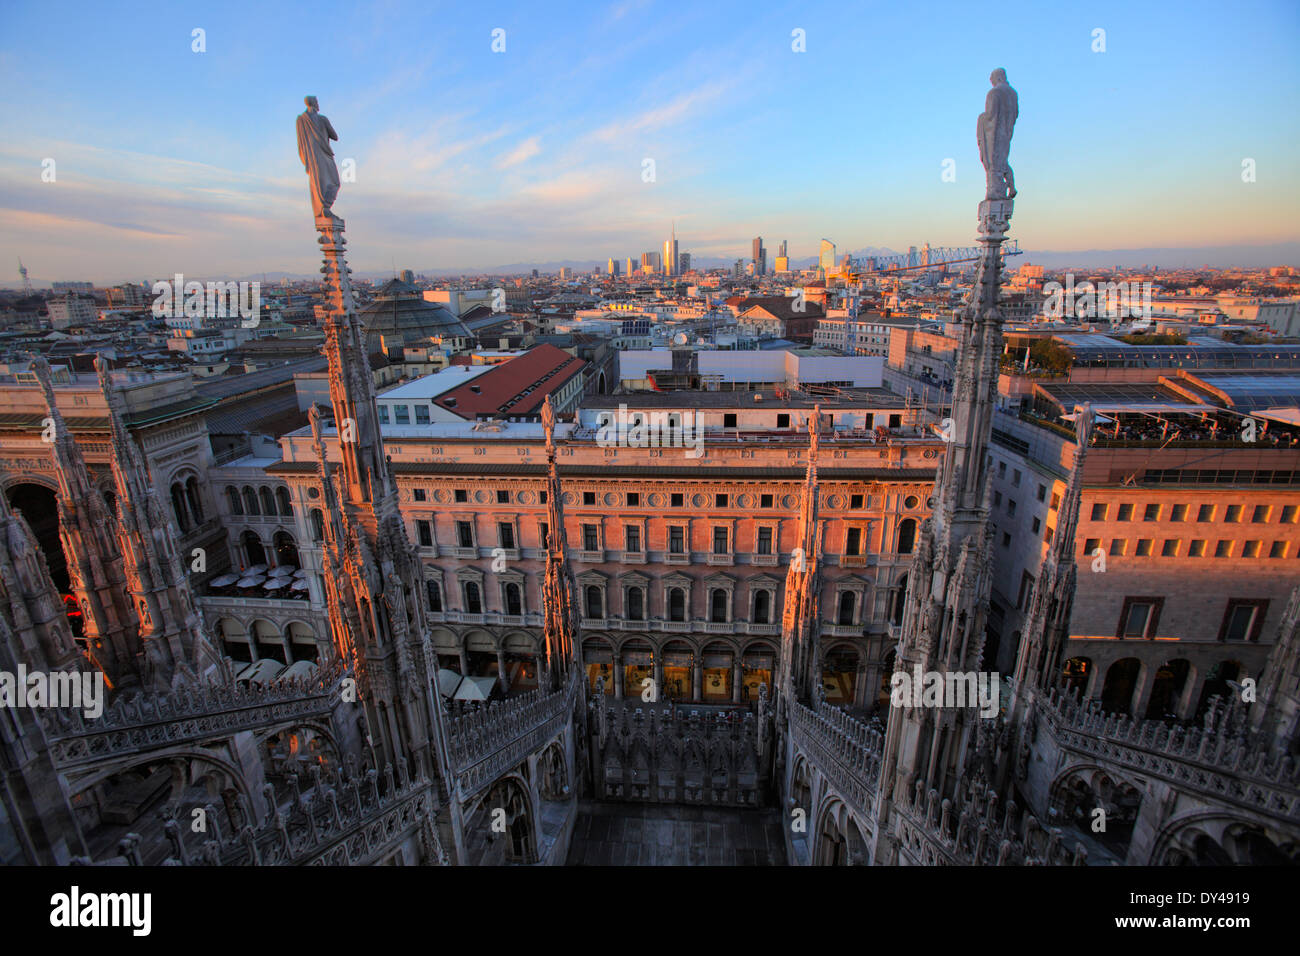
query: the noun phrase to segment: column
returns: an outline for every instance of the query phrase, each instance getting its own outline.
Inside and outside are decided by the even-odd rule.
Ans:
[[[732,702],[736,704],[741,703],[742,680],[742,664],[738,655],[733,661],[732,674]]]
[[[662,653],[655,653],[653,660],[653,676],[655,695],[655,701],[662,699],[664,692],[664,683]]]
[[[622,700],[624,696],[624,679],[623,662],[621,653],[615,652],[613,656],[614,696],[616,700]]]
[[[503,648],[497,648],[498,677],[498,682],[503,694],[509,689],[505,652]]]
[[[1103,669],[1099,662],[1090,660],[1090,666],[1087,680],[1082,699],[1085,701],[1091,699],[1099,694],[1103,679],[1102,674]]]
[[[463,642],[458,648],[461,677],[468,676],[468,668],[467,653],[463,644]]]
[[[692,699],[699,702],[702,698],[702,654],[698,653],[693,655],[692,674]]]
[[[1136,687],[1130,712],[1136,719],[1140,720],[1144,718],[1154,684],[1159,665],[1143,661]]]

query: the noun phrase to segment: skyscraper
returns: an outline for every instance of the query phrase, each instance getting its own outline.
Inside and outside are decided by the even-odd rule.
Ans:
[[[755,237],[752,242],[752,259],[754,266],[755,274],[760,276],[766,274],[766,250],[763,246],[761,237]]]
[[[835,244],[828,239],[822,239],[820,243],[819,258],[819,267],[825,274],[829,274],[834,269],[835,257]]]
[[[671,238],[664,242],[663,262],[665,274],[670,275],[678,275],[679,261],[678,242],[675,237],[675,223],[672,230]]]
[[[607,265],[607,273],[611,276],[618,276],[620,271],[620,263],[612,257],[609,257]]]
[[[787,240],[782,240],[779,245],[778,256],[782,258],[788,258]]]

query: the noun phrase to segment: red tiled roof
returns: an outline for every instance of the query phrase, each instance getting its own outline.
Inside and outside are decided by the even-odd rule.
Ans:
[[[535,414],[541,408],[547,395],[557,390],[579,372],[588,363],[552,345],[544,344],[535,347],[522,355],[496,366],[436,398],[436,404],[464,418],[472,420],[484,413],[505,417]]]

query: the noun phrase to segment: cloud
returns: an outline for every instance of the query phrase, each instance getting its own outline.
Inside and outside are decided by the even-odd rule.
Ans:
[[[506,169],[523,163],[540,153],[539,137],[534,136],[520,143],[516,148],[499,159],[495,165],[497,169]]]

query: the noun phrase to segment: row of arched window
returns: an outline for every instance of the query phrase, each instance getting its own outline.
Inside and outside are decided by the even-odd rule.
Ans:
[[[284,487],[274,489],[264,486],[255,489],[251,486],[243,486],[242,490],[230,484],[225,489],[228,506],[234,515],[265,516],[292,516],[292,507],[288,489]]]
[[[605,597],[603,587],[588,584],[583,590],[582,613],[589,620],[605,620]],[[762,589],[754,591],[751,624],[774,624],[774,599],[772,590]],[[730,621],[731,592],[723,588],[714,588],[709,590],[709,622],[726,623]],[[627,586],[624,598],[625,620],[646,620],[646,588],[639,586]],[[667,591],[667,619],[672,622],[687,622],[687,595],[684,587],[670,587]],[[839,596],[835,622],[841,625],[856,624],[858,595],[856,591],[842,591]],[[482,614],[484,609],[483,593],[477,581],[464,581],[461,586],[464,612],[471,614]],[[523,613],[522,591],[517,583],[505,583],[502,590],[504,614],[517,617]],[[426,581],[428,602],[431,611],[440,612],[444,610],[441,589],[437,581]]]

